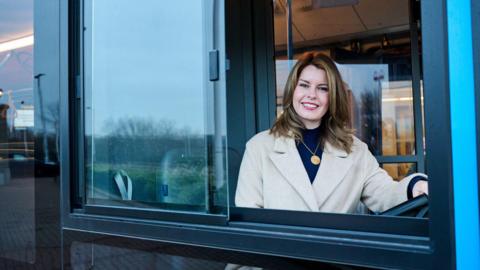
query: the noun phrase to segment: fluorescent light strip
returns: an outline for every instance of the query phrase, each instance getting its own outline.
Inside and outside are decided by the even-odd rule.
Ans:
[[[30,46],[34,44],[34,36],[32,35],[25,37],[0,43],[0,53],[3,52],[12,50],[25,47]]]
[[[382,102],[392,102],[407,101],[411,101],[414,99],[411,97],[402,97],[398,98],[382,98]]]

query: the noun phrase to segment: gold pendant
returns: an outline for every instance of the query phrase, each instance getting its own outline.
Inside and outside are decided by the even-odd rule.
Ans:
[[[319,165],[321,161],[319,157],[317,155],[313,155],[311,158],[311,163],[315,165]]]

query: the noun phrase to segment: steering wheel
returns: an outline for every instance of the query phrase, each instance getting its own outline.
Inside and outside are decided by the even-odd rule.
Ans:
[[[377,214],[377,215],[390,216],[406,216],[424,218],[428,217],[429,206],[428,203],[428,197],[425,193],[421,195],[404,202],[385,211]]]

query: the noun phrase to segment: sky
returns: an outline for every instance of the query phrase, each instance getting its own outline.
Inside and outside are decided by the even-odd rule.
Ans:
[[[93,6],[86,5],[85,58],[85,80],[86,98],[85,102],[87,127],[87,133],[93,132],[98,135],[106,133],[105,124],[108,120],[124,118],[140,118],[173,121],[178,128],[187,127],[202,134],[205,133],[207,112],[212,107],[208,97],[209,85],[206,75],[206,40],[202,1],[149,1],[144,5],[131,5],[131,1],[110,1],[95,1]],[[170,24],[173,27],[163,27]]]

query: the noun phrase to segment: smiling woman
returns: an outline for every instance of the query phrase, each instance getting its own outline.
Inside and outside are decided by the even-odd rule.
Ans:
[[[399,204],[415,194],[429,193],[424,174],[413,174],[398,182],[394,181],[379,165],[364,143],[352,135],[353,131],[348,126],[350,122],[349,113],[348,96],[338,69],[330,58],[318,52],[306,52],[298,60],[287,80],[283,102],[283,113],[278,117],[271,130],[259,133],[248,142],[240,170],[235,201],[237,206],[321,212],[355,213],[360,203],[364,203],[371,211],[380,212]]]

